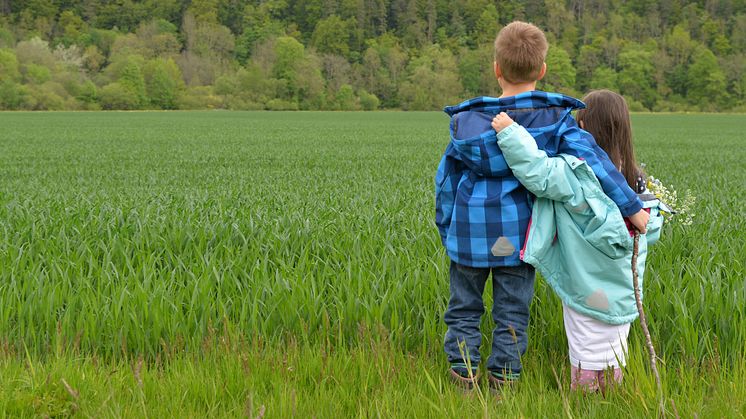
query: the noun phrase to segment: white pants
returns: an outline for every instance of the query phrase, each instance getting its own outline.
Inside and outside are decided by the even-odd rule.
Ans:
[[[580,313],[563,304],[563,312],[564,324],[569,346],[569,356],[572,366],[586,370],[603,370],[610,367],[618,368],[626,364],[625,357],[627,350],[627,340],[631,324],[614,325],[608,324]]]

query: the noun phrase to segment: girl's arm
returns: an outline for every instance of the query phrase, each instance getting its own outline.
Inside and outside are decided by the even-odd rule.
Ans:
[[[505,113],[500,113],[493,119],[492,126],[498,134],[497,139],[506,161],[516,177],[525,187],[536,195],[563,202],[571,199],[574,194],[583,192],[577,180],[565,161],[560,158],[549,158],[544,151],[538,149],[533,139],[524,128],[513,122],[511,118]],[[642,233],[646,232],[649,216],[645,210],[639,208],[639,211],[627,216],[635,227]],[[640,205],[639,200],[635,194],[635,205]]]
[[[567,162],[561,157],[550,158],[544,151],[538,148],[534,139],[525,128],[512,121],[506,114],[502,113],[493,120],[492,126],[497,133],[497,141],[508,165],[515,176],[524,187],[537,196],[561,202],[566,202],[570,200],[578,193],[582,193],[579,183]]]

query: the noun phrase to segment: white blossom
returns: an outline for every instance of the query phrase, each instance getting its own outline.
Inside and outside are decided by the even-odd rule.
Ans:
[[[691,225],[695,216],[694,209],[696,198],[688,188],[680,198],[676,190],[669,186],[665,186],[660,180],[650,175],[647,182],[647,189],[656,196],[657,199],[671,208],[672,212],[661,211],[663,216],[672,220],[676,220],[680,224],[686,226]]]

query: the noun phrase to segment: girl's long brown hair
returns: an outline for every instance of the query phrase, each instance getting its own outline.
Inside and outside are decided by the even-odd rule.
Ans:
[[[620,95],[608,90],[596,90],[588,93],[583,99],[588,108],[579,110],[577,114],[577,121],[583,123],[583,129],[592,134],[596,142],[608,155],[614,165],[618,167],[632,189],[636,191],[637,178],[641,173],[636,163],[632,138],[632,133],[629,112],[625,99]]]

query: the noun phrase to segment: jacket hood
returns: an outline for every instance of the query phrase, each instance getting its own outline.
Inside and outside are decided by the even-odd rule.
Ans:
[[[496,98],[483,96],[467,100],[457,105],[447,107],[443,110],[451,117],[451,135],[453,140],[476,140],[481,137],[494,135],[494,131],[491,126],[491,122],[495,115],[501,112],[507,112],[511,118],[524,127],[543,144],[556,134],[572,110],[585,108],[585,104],[580,100],[560,94],[537,91],[530,91],[515,96]]]
[[[581,101],[572,97],[557,93],[552,93],[540,91],[530,91],[513,96],[498,98],[483,96],[473,98],[452,106],[448,106],[444,108],[444,112],[451,116],[464,111],[475,111],[496,114],[505,111],[523,109],[539,109],[553,107],[569,108],[572,110],[585,108],[587,106]]]

